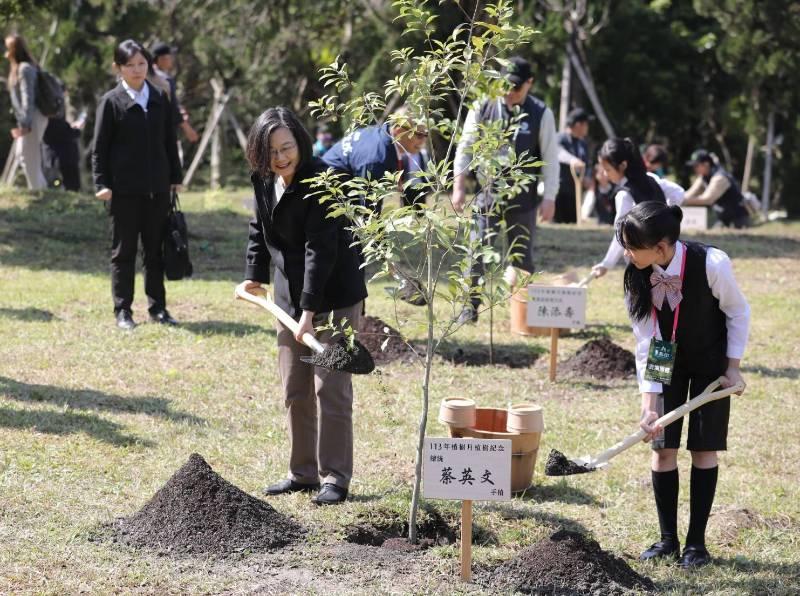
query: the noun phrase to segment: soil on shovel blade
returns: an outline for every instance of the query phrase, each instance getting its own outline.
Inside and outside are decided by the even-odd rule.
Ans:
[[[322,353],[313,353],[310,357],[306,357],[302,359],[310,364],[338,371],[348,372],[352,374],[369,374],[374,370],[375,364],[369,351],[360,341],[356,340],[351,350],[343,337],[336,343],[328,345]]]
[[[139,511],[130,517],[117,520],[111,527],[112,540],[137,547],[148,547],[175,554],[190,554],[197,553],[225,555],[247,551],[271,551],[287,546],[301,538],[303,530],[296,522],[278,512],[266,503],[249,495],[224,479],[213,470],[200,455],[195,453]]]
[[[566,372],[571,372],[577,375],[586,376],[602,379],[615,379],[626,378],[635,374],[635,357],[631,352],[615,344],[606,338],[592,340],[583,345],[576,353],[559,367]]]
[[[567,458],[564,454],[557,450],[552,449],[549,454],[545,466],[545,474],[548,476],[563,476],[588,473],[594,471],[594,469],[585,465],[577,463]]]
[[[396,361],[412,361],[417,358],[413,350],[402,339],[400,333],[379,318],[371,316],[363,316],[360,325],[359,339],[372,355],[377,364],[385,364]]]
[[[581,595],[586,594],[619,595],[631,590],[654,591],[655,587],[650,579],[637,573],[623,560],[601,549],[598,543],[579,533],[565,530],[560,530],[547,539],[526,548],[515,557],[496,568],[492,573],[494,586],[507,590],[529,594]]]

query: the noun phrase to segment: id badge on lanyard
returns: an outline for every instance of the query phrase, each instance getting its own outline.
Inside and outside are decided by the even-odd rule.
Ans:
[[[656,338],[658,323],[657,311],[654,305],[652,313],[654,324],[653,336],[650,343],[644,375],[644,380],[670,385],[672,379],[677,348],[676,335],[681,304],[679,303],[674,312],[672,334],[671,341]],[[680,277],[682,286],[685,272],[686,254],[686,249],[684,245]]]

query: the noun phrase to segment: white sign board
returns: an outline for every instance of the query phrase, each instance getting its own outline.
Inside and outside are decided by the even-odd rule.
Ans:
[[[682,207],[683,217],[681,224],[681,230],[708,230],[708,208],[700,206],[685,206],[687,207]]]
[[[511,440],[498,440],[443,438],[427,437],[425,443],[423,468],[424,498],[459,500],[511,500]]]
[[[528,286],[529,300],[527,306],[527,325],[533,327],[556,328],[581,328],[585,327],[586,315],[587,289],[583,287],[557,286],[548,286],[532,284]]]

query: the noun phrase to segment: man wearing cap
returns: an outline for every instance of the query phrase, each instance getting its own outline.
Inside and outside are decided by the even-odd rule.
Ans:
[[[710,206],[715,213],[720,225],[727,227],[744,228],[750,226],[750,217],[746,205],[745,199],[734,177],[721,167],[713,154],[703,149],[698,149],[692,155],[690,161],[686,164],[692,167],[697,178],[685,194],[684,206]]]
[[[189,142],[194,143],[198,141],[199,135],[190,124],[188,114],[178,100],[176,89],[176,80],[171,74],[174,67],[174,55],[175,49],[163,42],[159,42],[153,46],[151,53],[153,57],[153,69],[156,75],[162,78],[169,85],[169,94],[172,105],[174,125],[181,129]]]
[[[576,204],[576,190],[571,167],[581,174],[581,182],[586,188],[589,179],[587,175],[588,151],[588,146],[585,140],[588,134],[590,120],[594,118],[581,108],[575,108],[567,115],[567,130],[558,135],[560,184],[555,203],[554,223],[577,223]]]
[[[523,57],[515,56],[510,58],[503,71],[512,88],[502,97],[485,100],[475,105],[468,113],[457,149],[454,165],[453,207],[460,212],[466,204],[466,177],[474,167],[472,160],[472,147],[480,133],[479,124],[500,120],[509,126],[517,105],[523,117],[514,135],[514,150],[518,155],[526,150],[530,156],[545,162],[541,168],[532,169],[530,173],[541,174],[544,186],[543,200],[537,209],[544,222],[553,218],[559,183],[558,147],[553,113],[541,100],[528,94],[534,81],[530,64]],[[535,230],[538,196],[536,184],[531,184],[528,189],[513,197],[507,204],[503,217],[506,223],[509,246],[515,246],[521,258],[515,265],[522,270],[533,272],[533,238]],[[501,229],[499,216],[491,213],[494,200],[490,188],[481,188],[475,197],[477,234],[487,244]],[[472,323],[477,321],[480,298],[473,298],[459,316],[459,323]],[[484,270],[482,260],[475,258],[470,274],[472,287],[477,287]],[[516,278],[513,274],[508,280],[513,283]]]

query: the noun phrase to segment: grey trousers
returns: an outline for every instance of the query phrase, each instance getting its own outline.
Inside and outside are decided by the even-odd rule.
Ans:
[[[304,363],[298,358],[310,355],[312,350],[296,341],[292,332],[279,321],[276,322],[279,372],[284,390],[290,446],[289,478],[301,484],[330,483],[348,489],[351,480],[353,467],[353,430],[352,417],[353,393],[350,373],[337,372]],[[362,309],[362,301],[354,305],[334,311],[334,321],[339,325],[344,316],[354,328],[358,330]],[[337,341],[339,336],[332,337],[330,330],[317,334],[317,339],[324,345]],[[327,323],[329,312],[315,315],[314,326]]]
[[[513,245],[513,252],[517,255],[517,259],[513,262],[514,266],[530,273],[534,272],[533,250],[536,227],[537,209],[522,211],[515,209],[508,209],[505,214],[505,218],[507,229],[505,245],[501,244],[500,231],[500,217],[483,213],[476,213],[477,230],[473,234],[472,242],[480,238],[484,245],[492,244],[502,251],[502,246],[507,246],[506,250]],[[479,256],[473,259],[470,273],[471,279],[471,287],[477,287],[480,279],[485,270],[484,265]],[[482,301],[473,297],[472,304],[476,309]]]

